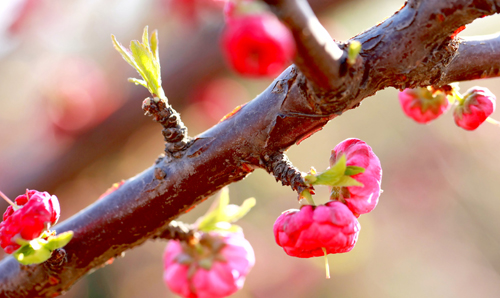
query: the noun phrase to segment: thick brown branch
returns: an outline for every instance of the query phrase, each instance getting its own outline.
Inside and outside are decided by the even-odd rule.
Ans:
[[[316,130],[327,122],[327,118],[321,117],[309,112],[302,103],[304,99],[301,93],[303,75],[290,66],[270,87],[254,100],[243,107],[235,114],[198,137],[181,158],[175,159],[166,158],[137,176],[128,180],[117,190],[55,227],[58,232],[73,230],[75,235],[71,242],[65,247],[66,261],[56,269],[43,265],[21,266],[11,256],[0,262],[0,292],[6,297],[50,297],[55,294],[64,292],[79,278],[91,270],[103,265],[110,259],[120,256],[122,252],[140,244],[163,231],[170,221],[224,186],[242,179],[256,167],[260,165],[261,160],[272,152],[282,151]],[[55,284],[49,283],[49,276],[56,277],[59,282]],[[278,82],[289,82],[277,89]],[[287,136],[283,137],[282,132],[287,132]]]

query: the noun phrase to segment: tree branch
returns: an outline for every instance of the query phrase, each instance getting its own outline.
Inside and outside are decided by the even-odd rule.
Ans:
[[[345,61],[347,57],[346,53],[340,49],[319,21],[306,0],[264,0],[273,10],[276,14],[288,27],[291,31],[296,41],[297,55],[294,60],[295,63],[313,85],[317,89],[329,90],[337,88],[344,82],[338,79],[342,76],[341,71],[341,66]]]
[[[447,67],[445,72],[440,79],[440,85],[448,84],[452,82],[478,79],[495,77],[499,76],[500,68],[500,33],[485,37],[479,37],[465,38],[459,41],[459,47],[457,53]]]
[[[109,259],[119,256],[126,250],[162,233],[170,221],[224,186],[242,179],[257,167],[272,169],[268,162],[275,156],[319,130],[331,119],[358,105],[361,100],[383,88],[393,86],[400,88],[441,82],[442,75],[452,65],[460,42],[449,37],[456,29],[478,17],[496,12],[498,3],[466,0],[430,1],[411,1],[392,17],[356,37],[363,45],[362,58],[346,71],[344,88],[328,90],[322,95],[310,89],[306,76],[293,65],[284,71],[265,91],[234,114],[197,137],[179,158],[166,157],[159,160],[157,164],[125,182],[120,188],[55,227],[58,232],[73,230],[75,235],[72,241],[47,262],[39,265],[21,266],[11,256],[0,262],[0,291],[4,297],[50,297],[66,290],[83,275],[105,264]]]

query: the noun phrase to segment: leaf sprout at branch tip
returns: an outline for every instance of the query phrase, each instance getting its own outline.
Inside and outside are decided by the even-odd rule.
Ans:
[[[129,63],[140,75],[143,79],[129,78],[129,81],[147,88],[152,95],[159,98],[167,103],[167,99],[161,86],[161,77],[160,64],[158,52],[158,34],[157,30],[154,30],[149,40],[148,35],[148,25],[144,29],[142,37],[142,43],[136,40],[132,40],[130,44],[130,49],[128,49],[119,43],[113,34],[111,36],[115,49],[121,54],[125,61]]]
[[[348,64],[352,65],[355,64],[356,60],[356,59],[362,48],[362,46],[360,42],[355,40],[350,43],[348,47],[348,56],[347,60]]]

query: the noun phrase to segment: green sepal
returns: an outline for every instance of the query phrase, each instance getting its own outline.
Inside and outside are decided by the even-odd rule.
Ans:
[[[342,176],[335,184],[330,186],[346,187],[351,186],[356,186],[363,187],[364,185],[364,184],[360,182],[349,176]]]
[[[72,239],[73,235],[73,231],[68,231],[54,236],[50,236],[46,239],[41,238],[37,238],[25,243],[17,250],[12,254],[15,259],[20,263],[24,265],[39,264],[44,262],[50,258],[52,251],[58,248],[64,247]]]
[[[344,175],[351,176],[365,172],[365,169],[361,167],[355,166],[347,166],[345,171],[344,174]]]
[[[305,178],[306,183],[313,185],[334,185],[344,174],[346,170],[346,159],[345,155],[342,155],[333,166],[329,169],[321,173],[314,175],[308,174]]]
[[[159,58],[158,53],[158,34],[156,30],[151,34],[151,41],[148,37],[148,29],[147,25],[144,29],[142,37],[142,43],[136,40],[131,41],[130,46],[130,50],[126,48],[117,41],[114,35],[111,36],[115,48],[130,65],[139,73],[143,80],[136,79],[128,80],[134,83],[141,85],[147,88],[154,97],[158,97],[165,101],[168,100],[167,99],[161,86],[161,75]]]
[[[50,258],[52,251],[46,248],[38,243],[39,239],[35,239],[30,242],[30,244],[25,245],[20,248],[13,253],[13,257],[20,263],[24,265],[39,264],[44,262]]]
[[[60,248],[61,248],[68,244],[74,235],[74,231],[68,231],[57,235],[48,237],[47,239],[47,243],[45,245],[46,248],[50,250],[54,250]]]
[[[239,226],[232,224],[247,214],[251,208],[255,206],[256,200],[253,198],[246,199],[241,206],[229,204],[229,193],[227,188],[223,188],[219,197],[210,208],[205,215],[197,220],[197,226],[198,230],[206,232],[211,231],[218,231],[237,232],[242,230]]]
[[[208,270],[210,270],[213,264],[213,259],[211,258],[205,258],[198,261],[198,265],[202,268]]]
[[[317,185],[340,186],[362,186],[364,185],[350,176],[355,174],[350,173],[356,173],[364,172],[364,168],[353,166],[346,167],[346,155],[341,155],[337,160],[335,164],[330,167],[330,169],[318,174],[311,174],[304,176],[305,182],[311,185]]]

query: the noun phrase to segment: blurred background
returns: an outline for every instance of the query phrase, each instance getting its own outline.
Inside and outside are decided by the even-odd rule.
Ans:
[[[139,39],[144,26],[159,30],[161,59],[165,92],[193,136],[207,129],[236,106],[250,100],[267,86],[274,78],[252,79],[241,78],[228,69],[221,56],[218,39],[223,26],[222,3],[208,0],[83,0],[65,1],[43,0],[7,0],[0,3],[0,189],[13,199],[27,188],[49,191],[60,198],[63,221],[94,201],[113,183],[133,176],[152,165],[163,149],[162,128],[143,115],[140,102],[149,95],[145,89],[127,82],[127,77],[138,76],[111,46],[111,33],[126,46],[131,39]],[[355,137],[366,141],[380,158],[384,172],[382,187],[384,191],[374,212],[360,217],[362,227],[358,243],[351,253],[329,256],[332,278],[324,280],[323,259],[298,259],[289,257],[274,242],[272,225],[283,210],[298,207],[295,194],[262,170],[257,170],[244,180],[229,187],[232,202],[239,203],[251,195],[257,199],[257,206],[240,223],[255,250],[257,261],[242,290],[232,297],[500,297],[500,128],[486,123],[472,133],[456,127],[450,112],[427,125],[417,124],[403,114],[394,89],[389,88],[364,101],[362,106],[335,119],[320,132],[288,151],[289,158],[304,172],[312,166],[321,171],[327,167],[331,149],[344,138]],[[99,297],[175,297],[162,282],[162,253],[166,242],[151,241],[127,253],[124,257],[80,280],[65,296],[74,298]],[[311,0],[322,22],[336,40],[345,40],[390,16],[404,4],[402,0],[367,1]],[[500,24],[500,17],[488,17],[472,23],[460,36],[495,33]],[[478,83],[500,95],[500,78],[461,83],[462,92]],[[191,223],[206,211],[211,202],[206,202],[179,219]],[[318,187],[317,203],[326,202],[327,190]],[[500,119],[499,110],[492,117]]]

